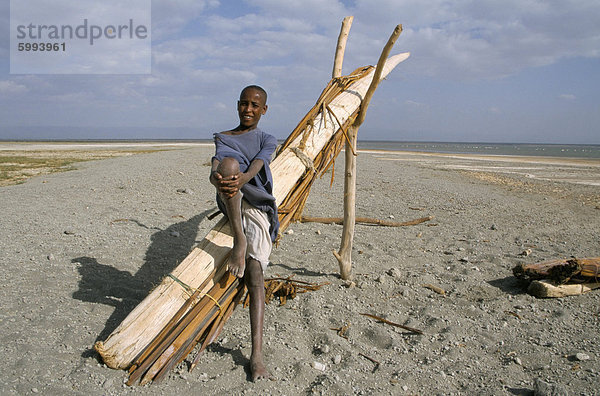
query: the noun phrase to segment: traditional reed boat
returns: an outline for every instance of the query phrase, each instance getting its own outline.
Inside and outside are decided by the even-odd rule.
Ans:
[[[233,243],[233,237],[227,219],[223,217],[178,266],[131,312],[106,340],[97,342],[95,347],[108,367],[122,369],[132,366],[132,373],[143,365],[145,369],[136,376],[135,381],[143,375],[146,383],[163,375],[165,370],[184,359],[199,341],[204,347],[214,339],[238,302],[242,287],[238,279],[226,272],[226,261]],[[280,232],[284,231],[291,221],[299,220],[312,183],[317,176],[322,174],[331,166],[347,138],[346,131],[353,121],[361,105],[362,100],[373,79],[374,67],[368,66],[357,69],[350,75],[332,79],[323,91],[316,104],[301,121],[280,148],[276,157],[270,164],[274,180],[274,195],[279,206]],[[385,78],[398,64],[408,58],[409,52],[389,57],[382,70],[381,79]],[[170,359],[170,365],[158,367],[156,362],[165,362]],[[197,328],[186,330],[190,322]]]

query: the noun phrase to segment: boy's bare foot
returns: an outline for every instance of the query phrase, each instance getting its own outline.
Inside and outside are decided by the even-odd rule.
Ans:
[[[250,367],[252,375],[252,381],[254,382],[261,379],[271,379],[271,375],[267,370],[263,362],[262,357],[256,359],[253,355],[251,358]]]
[[[239,238],[235,241],[228,263],[228,269],[231,274],[241,279],[244,276],[246,259],[245,259],[247,243],[245,237],[243,238]]]

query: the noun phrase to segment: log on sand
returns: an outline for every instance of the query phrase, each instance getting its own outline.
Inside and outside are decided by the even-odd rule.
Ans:
[[[514,267],[513,272],[516,277],[530,281],[527,291],[531,295],[542,298],[564,297],[578,295],[600,288],[599,277],[600,279],[600,257],[593,257],[589,258],[581,258],[559,259],[530,264],[521,264]]]
[[[340,150],[346,128],[353,122],[362,100],[372,80],[374,71],[372,67],[357,69],[352,75],[331,81],[313,108],[299,124],[286,141],[271,165],[274,182],[274,195],[280,208],[281,231],[285,230],[289,223],[300,216],[314,177],[330,166]],[[233,245],[232,233],[227,221],[223,217],[172,273],[164,279],[123,321],[104,342],[98,341],[95,346],[107,366],[117,369],[127,368],[172,319],[195,291],[199,291],[201,296],[207,294],[226,272],[226,260]],[[409,53],[391,56],[386,62],[381,78],[385,77],[399,63],[408,58]]]
[[[517,278],[532,280],[549,279],[559,284],[563,284],[572,280],[578,283],[585,282],[597,282],[600,277],[600,257],[593,257],[589,258],[581,258],[559,259],[552,260],[531,264],[522,264],[518,265],[513,268],[513,273]]]
[[[583,294],[596,289],[600,288],[600,283],[570,284],[555,284],[554,282],[547,280],[533,280],[530,284],[527,290],[530,295],[541,298],[556,298],[579,295]]]
[[[431,220],[435,217],[432,216],[425,217],[403,222],[397,222],[379,219],[376,219],[364,217],[356,217],[355,221],[357,224],[374,225],[390,227],[400,227],[417,225]],[[300,220],[302,222],[315,222],[327,224],[334,224],[343,225],[344,221],[344,217],[318,217],[302,216]]]

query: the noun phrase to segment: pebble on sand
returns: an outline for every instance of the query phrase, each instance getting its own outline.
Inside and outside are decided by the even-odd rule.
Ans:
[[[314,361],[312,366],[313,366],[314,369],[321,371],[326,371],[326,364],[321,363],[316,361]]]
[[[575,354],[575,359],[579,361],[585,361],[590,359],[590,357],[588,354],[581,352]]]

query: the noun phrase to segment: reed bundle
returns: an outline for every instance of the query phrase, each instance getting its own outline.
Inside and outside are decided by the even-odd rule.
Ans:
[[[143,385],[152,381],[159,381],[175,366],[185,359],[198,342],[203,342],[199,355],[218,335],[243,295],[245,288],[239,279],[227,273],[214,288],[206,295],[199,299],[185,315],[176,315],[151,343],[145,348],[130,368],[130,377],[127,385],[132,385],[141,378],[141,384]],[[192,294],[190,301],[194,299]]]
[[[219,335],[214,329],[220,329],[238,304],[244,289],[239,279],[226,273],[205,296],[194,303],[201,293],[196,290],[155,338],[136,359],[130,369],[129,385],[136,383],[141,378],[141,385],[162,379],[169,370],[182,361],[198,342],[204,341],[198,355]],[[337,121],[340,129],[318,155],[286,197],[279,209],[279,216],[282,232],[286,229],[290,222],[300,218],[312,184],[317,175],[322,175],[331,165],[339,153],[342,146],[345,126]],[[329,104],[354,81],[372,69],[372,66],[358,69],[348,76],[331,80],[313,107],[293,131],[278,151],[282,154],[299,136],[301,140],[296,153],[301,156],[301,152],[306,146],[306,142],[314,128],[316,115],[326,119],[325,112],[330,111]],[[287,297],[294,298],[298,289],[302,291],[319,289],[288,280],[267,280],[267,293],[269,302],[278,290],[288,291],[279,295],[283,305]],[[352,122],[350,117],[345,124]],[[218,300],[220,308],[215,304]]]
[[[286,278],[270,278],[265,280],[265,301],[267,305],[276,297],[278,297],[280,302],[280,306],[285,305],[288,299],[294,299],[297,294],[305,293],[309,291],[314,291],[318,290],[325,285],[329,284],[328,282],[319,284],[315,284],[307,282],[295,280],[292,279],[293,275]]]
[[[347,132],[348,127],[352,124],[360,108],[360,106],[342,123],[331,109],[330,104],[339,94],[348,89],[351,84],[373,70],[373,65],[355,69],[350,75],[331,79],[321,94],[316,103],[299,123],[279,149],[279,154],[290,147],[302,160],[302,152],[306,147],[307,141],[315,127],[315,118],[319,115],[325,124],[330,117],[338,125],[339,129],[316,156],[313,161],[308,162],[307,170],[301,177],[283,201],[278,208],[280,222],[282,230],[286,229],[291,222],[300,221],[305,204],[310,192],[311,187],[317,176],[321,177],[334,163],[348,137]],[[331,182],[336,174],[333,170]],[[291,146],[296,143],[296,147]]]
[[[201,343],[200,352],[216,338],[242,297],[244,288],[240,280],[226,272],[226,260],[233,245],[233,237],[227,219],[223,217],[174,271],[161,282],[125,319],[105,341],[96,343],[95,348],[110,368],[130,368],[130,385],[141,379],[141,383],[160,380],[192,351],[196,344]],[[373,77],[373,68],[369,66],[358,69],[348,76],[332,79],[322,93],[317,102],[285,141],[270,165],[274,180],[274,194],[279,208],[280,232],[284,231],[293,220],[299,220],[311,187],[317,175],[322,175],[332,165],[342,146],[347,127],[353,122],[365,93]],[[409,54],[399,54],[388,59],[382,78],[386,76],[396,65],[407,58]],[[196,357],[192,367],[198,362]]]

